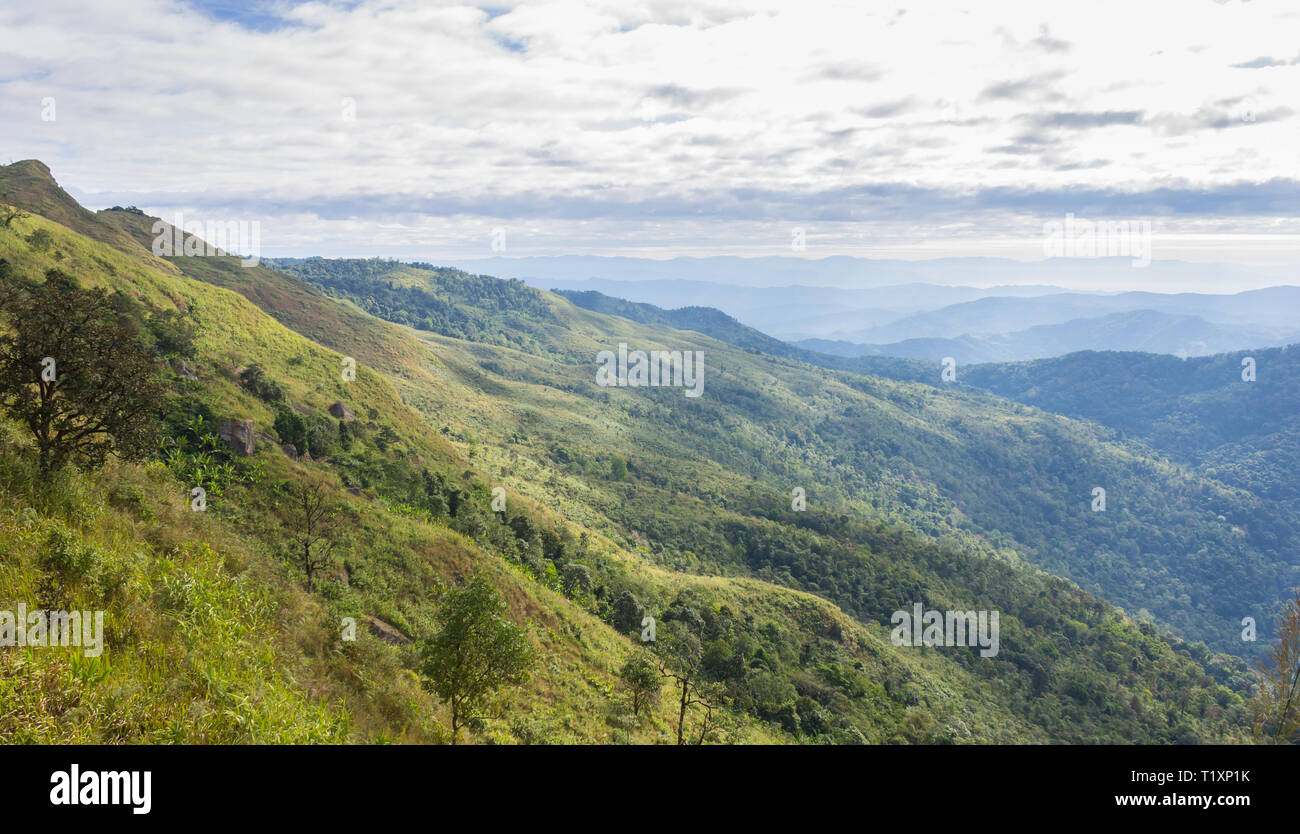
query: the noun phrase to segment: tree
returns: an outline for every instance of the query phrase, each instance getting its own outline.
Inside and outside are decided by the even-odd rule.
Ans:
[[[29,212],[24,211],[17,207],[6,203],[8,196],[8,191],[0,191],[0,226],[7,229],[12,228],[12,224],[15,220],[24,219],[30,216]]]
[[[53,243],[53,237],[47,229],[39,228],[30,233],[26,238],[27,243],[34,251],[41,252],[47,251]]]
[[[526,681],[534,663],[534,650],[523,629],[508,619],[505,603],[485,576],[477,574],[461,587],[443,591],[437,614],[438,632],[422,647],[423,671],[431,682],[433,690],[451,709],[452,742],[457,744],[461,727],[468,721],[500,717],[488,713],[495,692],[506,686],[516,686]]]
[[[1292,599],[1285,604],[1277,626],[1279,637],[1278,643],[1270,649],[1265,659],[1257,663],[1256,670],[1260,678],[1252,704],[1256,739],[1268,738],[1272,743],[1293,743],[1300,740],[1300,589],[1296,589]]]
[[[564,567],[562,575],[562,586],[566,593],[571,596],[580,593],[589,593],[594,584],[594,580],[591,569],[586,565],[569,561]]]
[[[693,706],[702,706],[706,711],[697,745],[702,744],[713,722],[713,705],[703,697],[699,676],[703,650],[698,636],[677,621],[670,621],[662,633],[662,639],[656,641],[656,663],[662,676],[673,680],[679,691],[678,701],[679,709],[676,732],[678,745],[685,744],[685,726],[688,709]]]
[[[644,606],[630,590],[623,590],[615,599],[612,605],[610,616],[612,625],[619,631],[625,633],[640,629],[645,612]]]
[[[31,432],[37,446],[39,470],[47,475],[75,459],[97,468],[110,452],[126,459],[142,459],[156,447],[157,410],[164,391],[154,359],[136,336],[136,331],[121,320],[112,298],[102,289],[81,289],[71,277],[57,270],[47,271],[44,283],[10,280],[8,264],[0,260],[0,311],[8,324],[7,333],[0,335],[0,405]]]
[[[299,453],[307,453],[307,425],[302,416],[290,409],[280,409],[277,413],[273,426],[282,443],[292,444]]]
[[[259,364],[254,363],[240,373],[239,378],[245,389],[267,403],[278,403],[284,400],[283,389],[265,373],[264,369]]]
[[[328,566],[336,541],[337,510],[329,501],[325,486],[321,481],[299,481],[289,488],[291,514],[290,518],[291,536],[290,541],[292,550],[305,572],[308,592],[313,591],[313,577],[320,570]]]
[[[657,702],[664,683],[664,679],[654,658],[647,650],[639,649],[631,655],[620,670],[620,677],[631,695],[634,715],[639,717],[639,708]]]

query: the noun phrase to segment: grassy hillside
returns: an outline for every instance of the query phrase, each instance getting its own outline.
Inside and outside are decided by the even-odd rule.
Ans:
[[[772,518],[788,505],[790,488],[803,486],[819,509],[897,524],[983,552],[1031,562],[1082,583],[1086,589],[1225,651],[1251,654],[1259,646],[1240,641],[1240,619],[1248,613],[1269,621],[1298,575],[1291,559],[1292,523],[1247,492],[1192,474],[1142,448],[1119,443],[1104,429],[1046,415],[963,388],[944,390],[825,370],[729,347],[704,338],[574,310],[556,299],[543,320],[515,328],[544,339],[559,318],[569,322],[545,353],[476,352],[465,358],[466,373],[486,369],[502,400],[459,418],[504,438],[524,438],[507,446],[511,465],[524,457],[582,480],[578,504],[598,504],[632,542],[640,535],[655,550],[700,553],[711,570],[742,570],[824,595],[866,617],[888,616],[863,606],[863,582],[840,568],[809,568],[818,558],[799,546],[780,562],[735,533],[730,516]],[[671,390],[602,389],[592,384],[595,353],[621,342],[644,347],[693,347],[713,357],[707,397],[690,400]],[[569,453],[573,436],[599,450],[625,450],[635,485],[593,489],[592,476],[607,471],[612,451],[593,461]],[[1109,493],[1106,513],[1091,512],[1092,489],[1101,485]],[[330,268],[352,270],[356,262],[311,261],[318,276]],[[566,501],[565,490],[531,486],[556,502]],[[444,359],[459,355],[456,344],[434,342]]]
[[[0,232],[0,255],[28,280],[58,266],[85,283],[119,290],[151,309],[178,311],[198,329],[196,356],[168,371],[167,443],[153,464],[119,464],[44,487],[31,476],[31,452],[11,425],[4,455],[7,529],[0,597],[30,599],[43,582],[106,609],[119,630],[103,677],[74,687],[80,703],[47,716],[45,699],[26,700],[0,727],[7,738],[37,726],[46,740],[445,740],[445,709],[422,686],[415,643],[431,634],[438,588],[478,570],[488,573],[541,656],[531,683],[506,697],[503,718],[475,728],[474,739],[495,742],[664,742],[672,739],[671,693],[649,717],[633,718],[617,685],[617,668],[637,647],[642,615],[690,630],[701,642],[701,679],[718,709],[708,741],[1216,741],[1241,737],[1246,679],[1242,663],[1173,638],[1027,563],[1073,557],[1015,527],[1014,494],[987,496],[1008,469],[1030,473],[1027,487],[1056,500],[1074,490],[1052,455],[1085,453],[1140,488],[1135,470],[1154,482],[1139,494],[1155,517],[1118,512],[1129,536],[1146,536],[1183,506],[1173,469],[1091,436],[1086,427],[1020,412],[990,397],[836,373],[734,348],[701,335],[580,310],[557,296],[486,278],[412,268],[390,288],[420,289],[420,297],[380,292],[390,316],[445,329],[449,335],[368,317],[363,298],[333,299],[278,271],[242,272],[235,258],[155,258],[139,245],[140,215],[109,211],[101,223],[136,240],[134,247],[96,226],[97,239],[38,216]],[[618,342],[706,351],[706,396],[692,400],[677,389],[602,389],[593,384],[595,352]],[[287,491],[308,477],[324,480],[341,513],[342,559],[310,593],[286,548]],[[1001,653],[986,660],[970,650],[896,647],[889,642],[889,614],[914,603],[1002,612]],[[250,458],[207,445],[211,425],[252,419],[259,439]],[[52,652],[28,652],[25,673],[66,682],[79,662]],[[85,561],[106,566],[94,576],[129,574],[130,593],[63,567]],[[205,513],[186,510],[185,498],[196,477],[216,488]],[[159,718],[114,724],[122,693],[135,691],[137,713]],[[165,579],[177,570],[195,574],[193,594],[180,603]],[[1194,513],[1183,526],[1217,544],[1221,525]],[[291,432],[312,455],[296,462],[278,448]],[[355,644],[337,639],[344,616],[363,624]],[[493,512],[491,487],[507,487],[507,511]],[[344,355],[359,361],[355,382],[338,376]],[[807,489],[808,510],[790,510],[793,486]],[[254,385],[241,373],[256,364],[272,386]],[[48,230],[53,243],[38,249],[27,240],[35,229]],[[167,722],[166,716],[191,710],[210,722]],[[349,422],[327,416],[336,401],[358,416]],[[1239,542],[1231,555],[1248,565],[1259,556]],[[1149,561],[1140,568],[1165,581],[1170,567]],[[142,672],[131,656],[168,655]],[[229,643],[247,646],[252,657],[219,651]],[[238,633],[223,612],[245,610]],[[960,488],[973,470],[990,480]],[[1214,487],[1189,479],[1187,494]]]

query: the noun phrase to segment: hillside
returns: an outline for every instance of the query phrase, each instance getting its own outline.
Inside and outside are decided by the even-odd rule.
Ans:
[[[1199,583],[1210,583],[1237,605],[1273,606],[1292,575],[1277,537],[1290,535],[1249,498],[1208,482],[1192,481],[1168,465],[1107,444],[1102,436],[1085,427],[1024,414],[1011,421],[996,409],[954,417],[949,410],[992,401],[821,373],[803,366],[717,349],[725,360],[722,392],[693,406],[666,395],[647,405],[622,405],[638,424],[654,421],[654,446],[628,462],[649,477],[638,479],[636,503],[617,494],[605,497],[605,514],[661,549],[698,551],[700,540],[712,535],[713,561],[830,594],[843,605],[853,604],[843,571],[822,568],[809,577],[796,548],[789,548],[784,571],[762,549],[742,540],[720,519],[714,525],[693,514],[689,526],[665,517],[646,518],[646,491],[657,486],[664,493],[658,506],[673,507],[678,493],[701,497],[701,510],[715,505],[722,491],[704,488],[713,478],[708,464],[737,468],[741,480],[777,478],[784,484],[808,484],[835,508],[852,492],[858,508],[939,537],[975,532],[975,539],[1020,537],[1027,558],[1094,583],[1136,610],[1144,607],[1182,628],[1197,628],[1224,647],[1242,652],[1235,623],[1194,590]],[[515,440],[506,452],[513,464],[526,455],[545,471],[559,464],[583,479],[583,504],[602,498],[590,490],[597,462],[574,460],[567,448],[574,437],[595,439],[598,448],[627,449],[630,439],[592,422],[610,392],[587,393],[587,369],[534,357],[512,356],[508,365],[494,354],[488,367],[516,383],[502,401],[465,416]],[[1092,448],[1099,458],[1091,465],[1131,492],[1119,528],[1089,524],[1088,502],[1093,482],[1074,465]],[[1191,565],[1182,557],[1188,543],[1167,535],[1173,513],[1197,513],[1205,560]],[[752,485],[727,488],[728,506],[768,518],[785,486],[738,504],[731,489],[754,493]],[[1263,552],[1252,556],[1226,519],[1247,520]],[[1048,513],[1051,528],[1024,523],[1021,505]],[[620,328],[608,339],[663,338]],[[528,390],[538,390],[536,410],[520,407]],[[705,409],[715,401],[722,403],[701,417],[681,413],[682,408]],[[564,332],[590,332],[585,315]],[[348,262],[317,262],[317,268],[354,269]],[[1232,515],[1205,510],[1204,495]],[[1259,596],[1245,604],[1240,592],[1248,586]],[[1119,547],[1142,559],[1118,559]],[[972,473],[986,473],[988,481],[972,482]],[[1037,491],[1044,487],[1057,495],[1056,502]],[[751,370],[763,383],[746,385]],[[1115,553],[1097,559],[1094,547]],[[682,344],[703,344],[682,333]],[[838,409],[824,407],[834,400],[846,400]],[[447,355],[454,347],[435,341]],[[553,489],[549,501],[565,501]],[[558,404],[571,401],[567,416]]]
[[[966,369],[963,381],[1017,401],[1102,424],[1204,474],[1290,508],[1300,505],[1300,460],[1294,439],[1300,411],[1300,352],[1293,346],[1253,350],[1184,360],[1148,354],[1091,352],[1030,363],[979,366]],[[1246,360],[1253,360],[1254,381],[1244,381]]]
[[[1244,734],[1245,665],[1176,634],[1232,650],[1230,622],[1204,596],[1263,607],[1291,577],[1278,555],[1288,541],[1247,496],[1108,438],[1090,426],[1030,411],[992,396],[862,376],[734,347],[699,333],[597,313],[516,283],[418,265],[307,261],[300,279],[265,266],[245,271],[234,257],[156,259],[140,239],[153,220],[127,211],[102,211],[84,233],[37,215],[0,232],[0,254],[18,278],[35,281],[57,266],[87,285],[118,289],[150,311],[173,311],[198,329],[193,357],[172,361],[165,417],[171,450],[148,464],[116,463],[44,488],[31,479],[30,454],[13,424],[4,451],[5,558],[0,593],[25,599],[53,578],[87,606],[108,608],[113,663],[85,666],[45,652],[25,660],[5,680],[44,681],[51,692],[80,679],[77,700],[47,714],[40,698],[21,700],[0,718],[0,736],[57,741],[446,740],[444,710],[421,683],[415,646],[431,632],[438,588],[478,569],[490,576],[540,654],[532,681],[509,697],[502,720],[474,728],[475,740],[494,742],[667,742],[673,736],[670,697],[646,718],[632,717],[617,686],[617,668],[636,647],[643,614],[697,636],[702,680],[716,706],[707,741],[976,742],[1237,740]],[[284,549],[285,491],[312,477],[326,482],[342,517],[345,556],[320,587],[308,592]],[[890,612],[916,604],[1002,611],[1001,653],[989,659],[967,650],[902,648],[889,642]],[[595,356],[618,343],[705,351],[705,397],[686,398],[680,390],[600,388],[593,383]],[[222,475],[201,474],[205,433],[224,420],[252,420],[258,441],[247,458],[220,451]],[[122,583],[84,582],[56,569],[50,553],[80,553]],[[1139,622],[1070,582],[1044,574],[1034,564],[1064,573],[1156,618]],[[1085,510],[1096,479],[1115,485],[1114,511],[1101,520]],[[216,478],[206,513],[190,513],[183,503],[194,477]],[[368,624],[354,644],[336,639],[343,616]],[[312,454],[295,461],[279,447],[293,434]],[[493,512],[491,488],[505,485],[508,510]],[[355,382],[338,378],[344,356],[358,360]],[[790,508],[794,486],[807,490],[808,510]],[[1033,506],[1051,525],[1028,525],[1022,508]],[[40,228],[52,238],[43,248],[28,240]],[[257,364],[270,386],[243,374]],[[330,416],[340,402],[357,420]],[[251,654],[225,652],[233,639]]]

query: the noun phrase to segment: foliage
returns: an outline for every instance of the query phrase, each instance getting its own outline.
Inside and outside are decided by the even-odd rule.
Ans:
[[[1276,630],[1279,636],[1277,642],[1257,665],[1259,681],[1252,704],[1256,737],[1275,743],[1300,743],[1300,588],[1294,595],[1285,606]]]
[[[534,651],[522,628],[507,620],[505,606],[496,590],[482,574],[475,574],[462,587],[445,590],[439,602],[437,632],[422,648],[423,670],[430,680],[432,689],[451,709],[452,740],[455,744],[465,723],[499,716],[489,710],[494,695],[503,687],[519,685],[525,681],[534,662]]]
[[[36,443],[41,472],[49,473],[76,459],[92,467],[100,464],[109,453],[138,460],[148,454],[156,443],[156,405],[163,394],[156,368],[129,328],[121,323],[106,291],[81,289],[68,274],[50,269],[43,284],[5,279],[0,307],[11,333],[0,336],[0,406],[29,429]]]
[[[639,716],[642,706],[657,703],[664,681],[652,654],[645,650],[639,650],[632,653],[620,669],[619,676],[630,696],[634,715]]]

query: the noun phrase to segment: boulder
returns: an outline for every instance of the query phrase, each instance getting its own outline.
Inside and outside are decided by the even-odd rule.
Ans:
[[[191,380],[198,380],[199,376],[195,370],[182,358],[177,357],[172,359],[169,363],[171,367],[178,375]]]
[[[352,421],[356,419],[353,411],[341,401],[335,401],[329,408],[329,413],[336,418],[345,421]]]
[[[366,619],[372,634],[385,642],[396,645],[410,645],[412,641],[393,626],[372,616],[367,616]]]
[[[218,437],[223,441],[238,455],[247,456],[253,453],[255,446],[255,432],[253,420],[238,420],[222,419],[218,425]]]
[[[281,451],[292,460],[297,461],[299,456],[298,452],[294,444],[290,443],[281,444]]]

